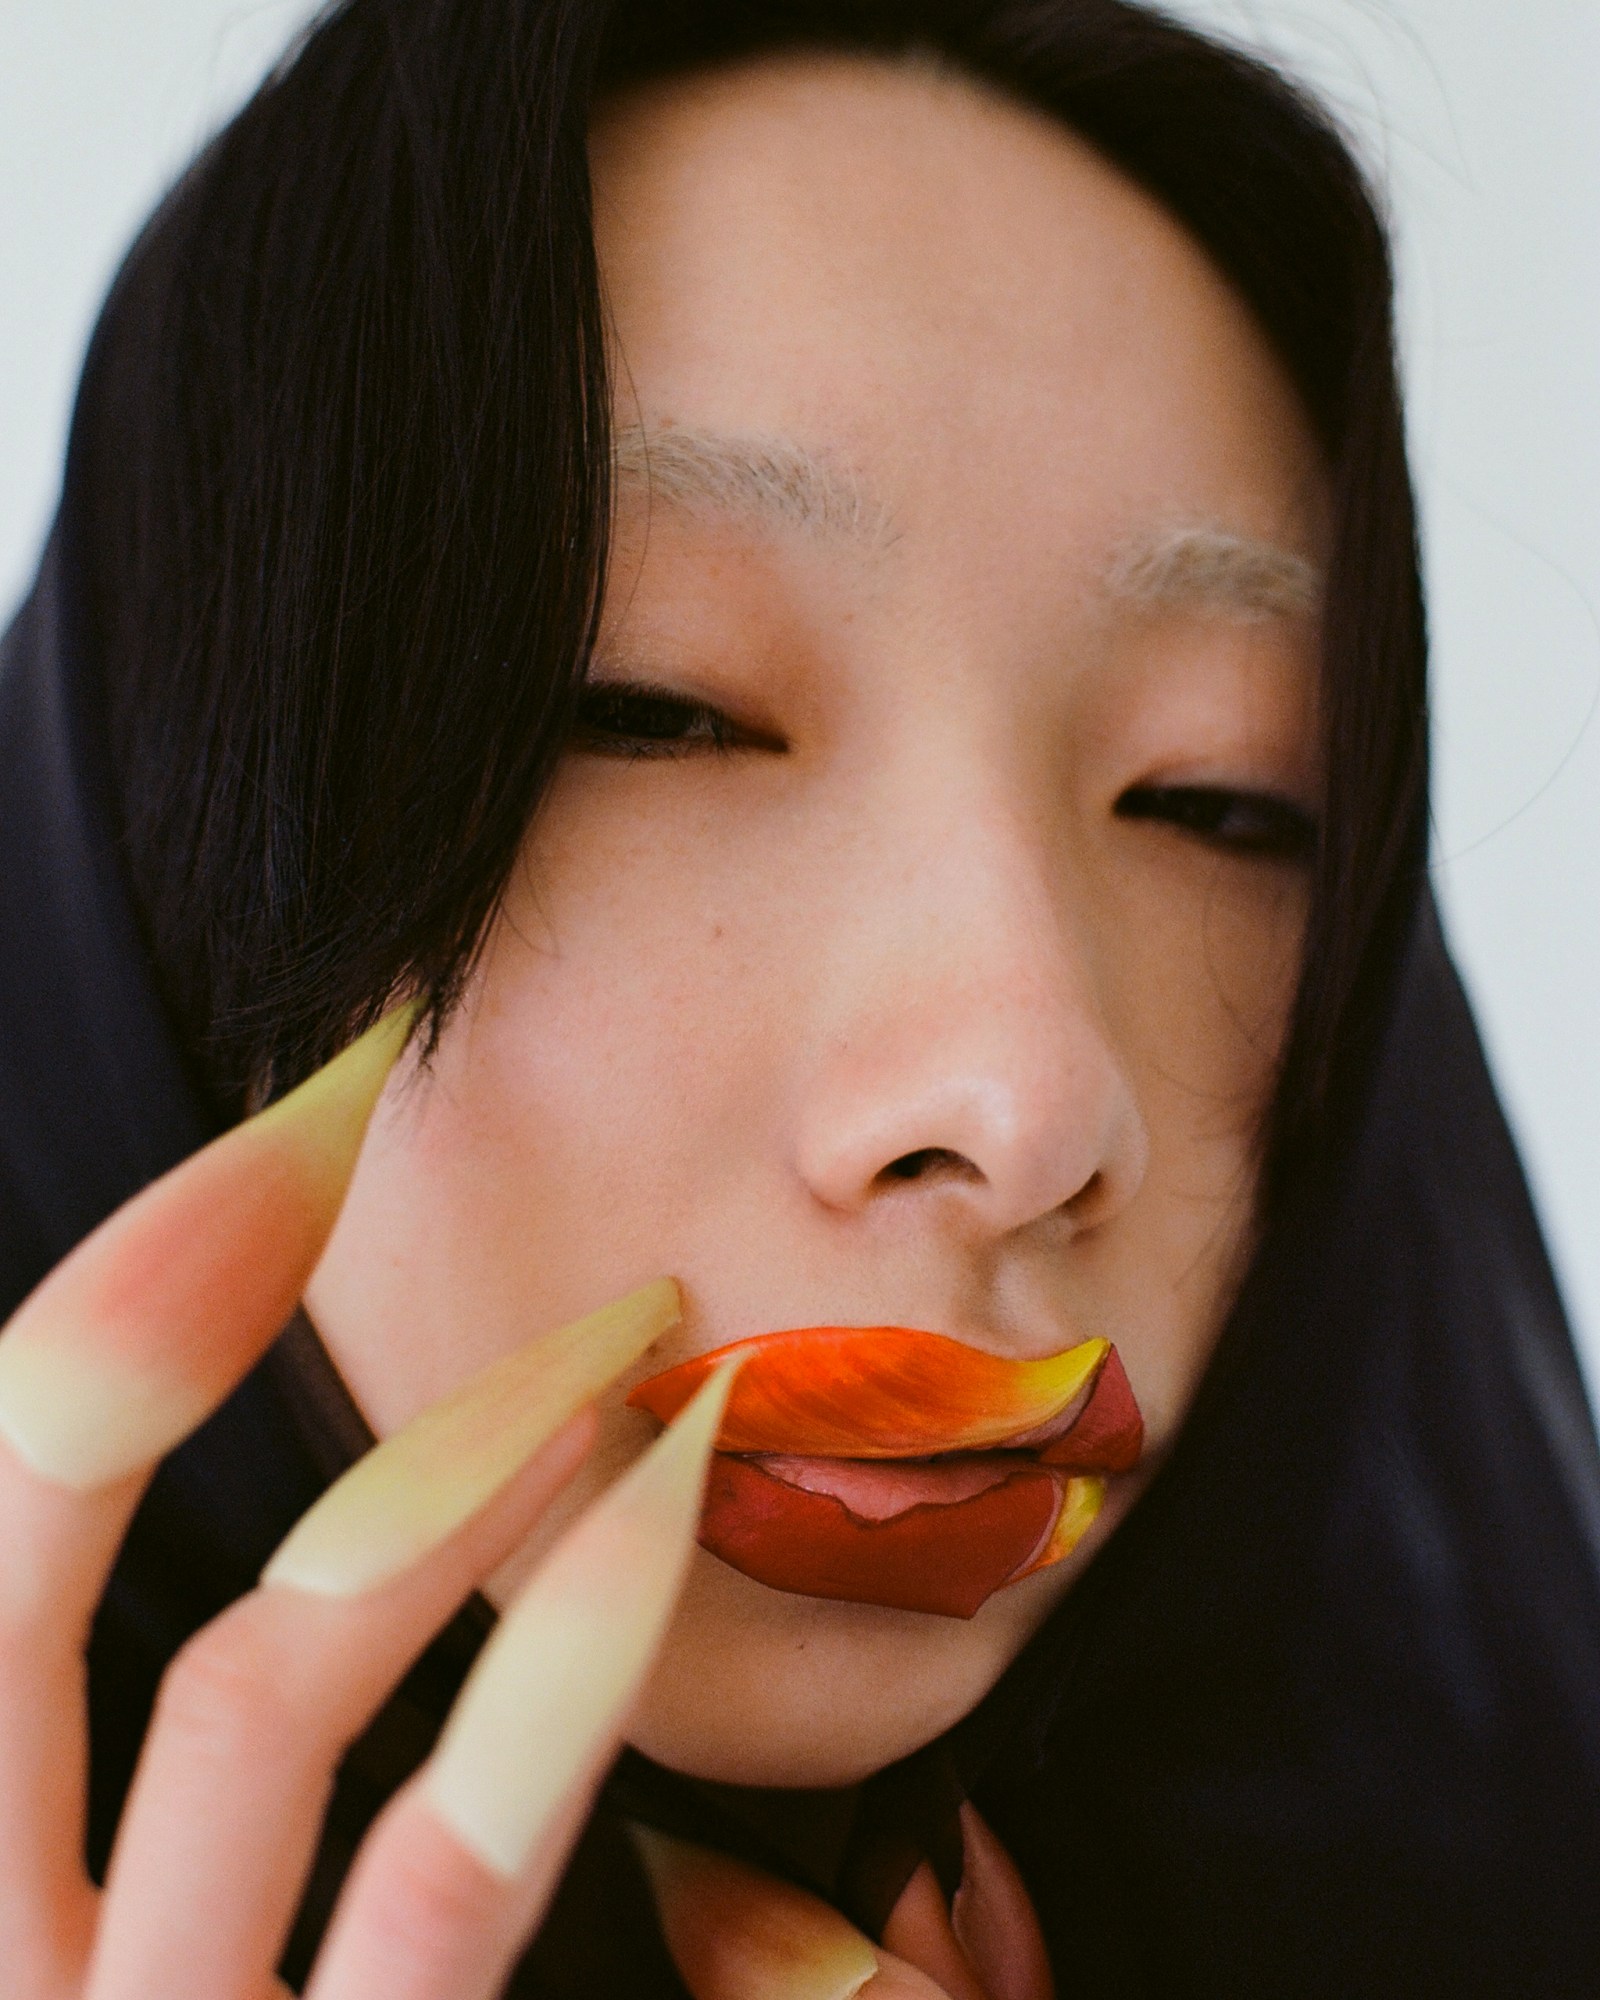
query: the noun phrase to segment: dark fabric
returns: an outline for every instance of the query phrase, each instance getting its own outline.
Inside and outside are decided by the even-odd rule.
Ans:
[[[0,842],[8,861],[0,871],[0,1189],[0,1303],[6,1311],[83,1235],[127,1196],[210,1136],[212,1127],[189,1082],[149,984],[117,861],[91,661],[85,597],[70,517],[64,517],[52,536],[35,588],[0,649]]]
[[[1032,1886],[1066,2000],[1312,1996],[1587,1996],[1600,1990],[1600,1466],[1566,1327],[1519,1168],[1429,902],[1421,888],[1357,1150],[1333,1184],[1302,1192],[1272,1227],[1177,1450],[1143,1501],[999,1688],[940,1747],[872,1784],[847,1814],[828,1891],[870,1923],[920,1849],[948,1874],[952,1808],[968,1787]],[[7,1310],[90,1226],[213,1129],[151,987],[109,826],[105,747],[70,466],[66,502],[32,596],[4,644],[0,675],[0,1306]],[[269,1550],[355,1444],[317,1416],[316,1352],[301,1330],[163,1467],[130,1537],[93,1637],[93,1858],[102,1862],[160,1670],[182,1639],[250,1583]],[[678,2000],[620,1819],[638,1813],[816,1882],[768,1797],[759,1813],[625,1758],[517,1987],[550,2000]],[[490,1616],[474,1603],[430,1651],[348,1761],[289,1964],[301,1972],[363,1826],[425,1752]]]
[[[1492,1096],[1465,1002],[1426,907],[1412,942],[1359,1154],[1337,1188],[1307,1200],[1265,1247],[1181,1445],[1142,1506],[1010,1680],[1008,1714],[1021,1718],[976,1797],[1033,1886],[1063,1965],[1099,2000],[1148,1995],[1582,1995],[1600,1990],[1600,1480],[1588,1407],[1517,1161]]]

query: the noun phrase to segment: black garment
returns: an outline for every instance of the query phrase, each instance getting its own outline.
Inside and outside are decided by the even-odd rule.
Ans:
[[[868,1923],[918,1849],[939,1862],[952,1803],[967,1786],[1026,1874],[1050,1942],[1063,1998],[1283,2000],[1283,1996],[1581,1996],[1600,1993],[1600,1456],[1528,1195],[1430,905],[1421,888],[1356,1148],[1334,1186],[1303,1195],[1273,1224],[1179,1444],[1144,1499],[998,1689],[938,1747],[868,1787],[830,1890]],[[33,595],[4,644],[0,697],[0,1308],[8,1308],[99,1218],[213,1129],[155,999],[118,861],[70,466],[66,501]],[[301,1336],[281,1346],[160,1473],[119,1564],[93,1643],[93,1857],[103,1856],[162,1664],[186,1635],[247,1586],[273,1545],[346,1456]],[[628,1758],[620,1768],[517,1989],[555,1999],[677,1995],[617,1815],[630,1810],[805,1874],[723,1796]],[[411,1675],[347,1766],[291,1964],[302,1967],[353,1845],[374,1809],[423,1756],[489,1616],[471,1605]]]

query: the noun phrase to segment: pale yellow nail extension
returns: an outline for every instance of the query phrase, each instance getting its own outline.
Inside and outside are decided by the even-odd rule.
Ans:
[[[351,1596],[383,1584],[454,1532],[587,1402],[631,1364],[681,1316],[678,1289],[671,1279],[659,1279],[559,1331],[543,1335],[485,1369],[365,1455],[303,1517],[270,1560],[261,1580],[331,1596]]]
[[[397,1008],[286,1097],[191,1157],[111,1216],[26,1299],[0,1337],[0,1435],[37,1474],[74,1489],[92,1491],[156,1461],[202,1421],[287,1314],[341,1203],[371,1112],[414,1023],[416,1009]],[[287,1159],[294,1177],[294,1238],[285,1251],[285,1271],[252,1281],[246,1269],[236,1273],[237,1298],[198,1293],[190,1269],[214,1269],[236,1191],[265,1165],[281,1174]],[[219,1339],[218,1316],[232,1306],[241,1323]],[[119,1301],[109,1324],[106,1299]]]
[[[694,1545],[707,1465],[738,1358],[720,1367],[666,1432],[567,1532],[508,1609],[472,1670],[423,1777],[423,1792],[436,1814],[488,1868],[507,1879],[519,1873],[570,1791],[622,1720],[648,1669],[676,1602]]]
[[[373,1109],[389,1075],[411,1035],[421,1011],[421,1002],[409,1001],[395,1007],[349,1045],[293,1089],[245,1122],[240,1131],[270,1132],[281,1126],[295,1127],[315,1141],[338,1203],[348,1185]]]

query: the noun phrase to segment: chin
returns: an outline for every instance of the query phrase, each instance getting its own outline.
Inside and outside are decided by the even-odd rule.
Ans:
[[[1059,1573],[1041,1573],[994,1595],[970,1620],[801,1596],[768,1589],[700,1550],[673,1623],[628,1731],[631,1745],[666,1767],[711,1781],[760,1787],[825,1788],[853,1785],[937,1737],[980,1702],[1071,1581]]]

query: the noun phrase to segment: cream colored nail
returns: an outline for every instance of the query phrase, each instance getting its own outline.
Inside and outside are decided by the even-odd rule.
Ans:
[[[340,1207],[372,1110],[415,1020],[414,1006],[396,1009],[278,1104],[221,1136],[125,1204],[77,1247],[22,1304],[0,1337],[0,1436],[36,1474],[77,1490],[93,1490],[153,1464],[199,1424],[247,1371],[291,1313]]]
[[[0,1436],[37,1475],[78,1491],[93,1491],[154,1462],[206,1418],[211,1400],[181,1376],[133,1366],[58,1338],[33,1337],[20,1327],[0,1338]]]
[[[300,1145],[302,1173],[315,1162],[326,1173],[335,1214],[351,1177],[369,1120],[389,1075],[415,1027],[422,1004],[412,1000],[394,1008],[312,1075],[237,1129],[272,1136],[284,1127],[293,1132]]]
[[[577,1412],[681,1318],[678,1288],[671,1279],[661,1279],[495,1362],[366,1454],[299,1521],[265,1567],[261,1580],[330,1596],[351,1596],[383,1584],[437,1546],[483,1506]]]
[[[882,1970],[879,1955],[869,1939],[832,1906],[802,1889],[732,1858],[634,1823],[629,1829],[649,1877],[669,1952],[695,2000],[851,2000]]]
[[[709,1459],[737,1361],[720,1368],[665,1433],[568,1531],[510,1606],[472,1670],[423,1777],[423,1793],[438,1816],[485,1866],[507,1879],[519,1873],[576,1785],[606,1754],[650,1665],[677,1600],[694,1546]]]

